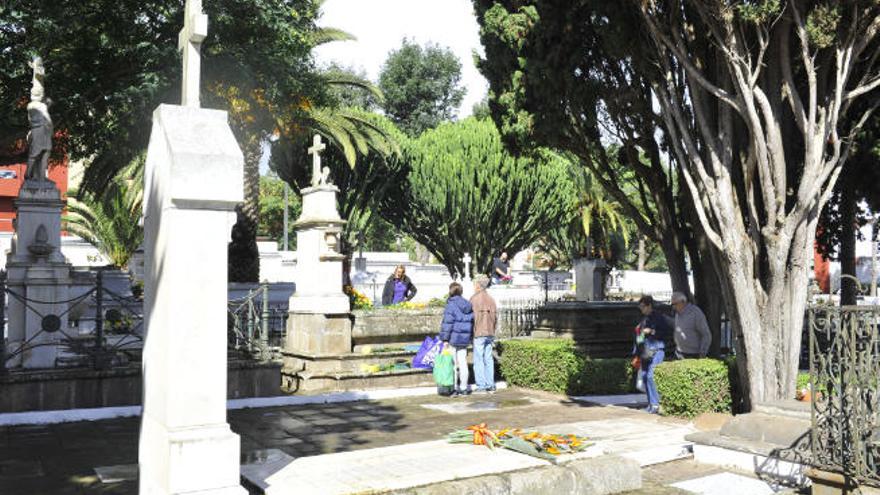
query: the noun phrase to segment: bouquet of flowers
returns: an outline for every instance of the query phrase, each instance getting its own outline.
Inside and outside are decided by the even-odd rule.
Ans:
[[[492,450],[497,446],[547,460],[555,461],[557,455],[574,453],[583,451],[593,444],[586,439],[572,434],[564,435],[545,434],[538,432],[507,428],[494,432],[488,429],[485,423],[473,425],[463,430],[458,430],[449,434],[447,438],[450,443],[465,443],[477,445],[485,445]]]

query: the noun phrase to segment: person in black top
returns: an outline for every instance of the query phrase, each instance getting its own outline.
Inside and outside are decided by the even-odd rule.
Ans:
[[[654,368],[664,360],[665,354],[665,341],[671,337],[673,332],[673,326],[667,317],[655,310],[653,297],[644,295],[639,301],[639,308],[644,317],[639,325],[640,334],[637,338],[637,354],[641,360],[641,368],[640,373],[645,384],[649,405],[646,411],[655,415],[659,412],[660,398],[654,379]]]
[[[500,284],[508,281],[511,279],[508,258],[508,254],[505,252],[501,252],[499,257],[494,258],[492,266],[491,277],[493,284]]]

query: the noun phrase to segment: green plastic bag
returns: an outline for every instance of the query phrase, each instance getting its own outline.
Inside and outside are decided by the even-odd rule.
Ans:
[[[445,350],[436,357],[434,364],[433,373],[434,380],[439,387],[452,387],[454,383],[454,379],[455,369],[453,355]]]

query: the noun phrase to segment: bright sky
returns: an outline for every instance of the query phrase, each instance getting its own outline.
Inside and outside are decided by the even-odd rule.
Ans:
[[[399,47],[404,37],[408,38],[422,45],[430,41],[451,49],[458,57],[462,65],[462,84],[468,91],[459,110],[459,117],[470,115],[472,106],[483,98],[487,91],[488,83],[478,72],[473,62],[473,51],[483,52],[479,40],[479,29],[470,0],[326,0],[323,6],[323,15],[319,21],[320,26],[339,28],[355,36],[357,41],[327,43],[315,51],[318,61],[324,63],[334,61],[343,66],[363,69],[374,82],[378,79],[379,72],[390,51]]]

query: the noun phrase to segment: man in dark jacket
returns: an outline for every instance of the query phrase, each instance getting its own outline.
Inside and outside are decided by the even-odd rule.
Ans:
[[[467,300],[462,297],[462,286],[454,281],[450,286],[448,300],[445,308],[439,336],[442,341],[447,343],[453,347],[457,374],[459,379],[452,397],[471,394],[468,387],[469,375],[467,357],[467,348],[471,342],[473,334],[473,326],[474,316],[472,306]]]
[[[417,289],[408,276],[405,275],[405,267],[398,264],[393,275],[389,277],[385,284],[382,295],[382,303],[384,306],[401,303],[412,299],[417,294]]]

